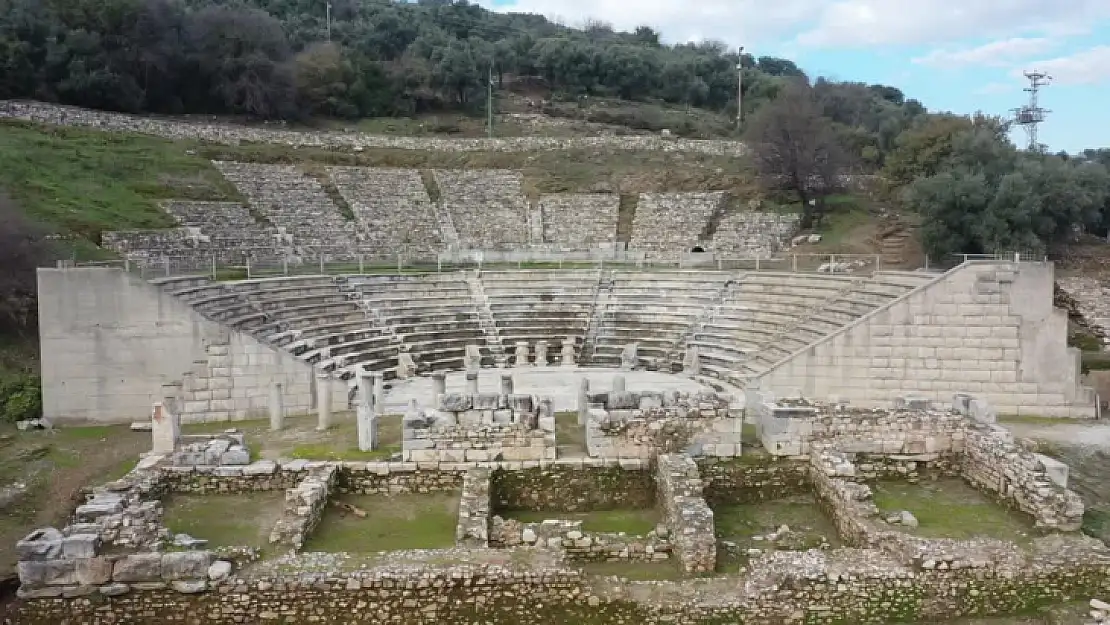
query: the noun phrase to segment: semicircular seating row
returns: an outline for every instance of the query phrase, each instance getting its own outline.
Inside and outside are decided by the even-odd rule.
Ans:
[[[548,341],[550,364],[557,365],[564,340],[573,342],[579,365],[618,366],[624,345],[636,342],[640,366],[669,370],[680,368],[687,346],[697,346],[702,374],[722,378],[753,378],[782,359],[936,277],[926,273],[891,272],[846,276],[776,272],[525,270],[390,275],[305,276],[219,282],[197,277],[160,279],[154,282],[205,316],[288,351],[315,366],[350,380],[358,367],[382,372],[392,380],[400,351],[410,352],[421,370],[461,370],[467,345],[479,345],[485,366],[494,366],[518,342]]]

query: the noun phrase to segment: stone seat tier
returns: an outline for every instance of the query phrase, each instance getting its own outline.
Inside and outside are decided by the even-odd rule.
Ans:
[[[356,352],[396,349],[396,347],[392,337],[380,334],[376,336],[369,336],[341,343],[334,344],[326,346],[318,345],[316,346],[319,351],[325,351],[335,356]]]
[[[541,313],[509,317],[498,319],[497,324],[499,328],[506,330],[537,327],[542,328],[556,325],[563,326],[585,326],[589,320],[588,314],[582,313],[567,312],[559,315],[557,311],[546,311]]]
[[[389,308],[378,308],[372,304],[367,305],[372,309],[379,310],[382,316],[391,321],[400,319],[433,320],[440,320],[430,317],[434,315],[471,315],[476,316],[477,312],[472,303],[452,305],[400,305]]]
[[[936,279],[937,275],[924,272],[909,272],[881,271],[873,274],[873,280],[879,283],[897,285],[905,287],[909,290],[929,283]]]
[[[490,308],[495,320],[499,325],[504,321],[510,321],[516,319],[551,318],[589,318],[591,307],[584,305],[520,305],[502,306],[491,304]]]
[[[307,340],[311,339],[318,342],[335,343],[335,337],[345,337],[358,335],[364,332],[380,332],[380,330],[373,327],[372,321],[364,316],[353,320],[318,324],[298,331],[298,338]]]
[[[448,295],[432,294],[427,296],[397,297],[363,297],[362,301],[372,308],[388,309],[415,308],[426,308],[473,305],[473,300],[467,295]]]
[[[307,288],[323,286],[335,287],[343,281],[331,275],[307,275],[305,276],[287,276],[271,278],[260,278],[236,282],[231,287],[238,291],[258,291],[294,288]]]
[[[368,283],[350,283],[351,288],[369,296],[401,296],[408,294],[442,293],[446,294],[465,293],[470,292],[467,284],[458,280],[440,281],[415,280],[411,282]]]
[[[182,301],[189,303],[233,293],[226,285],[215,283],[209,281],[198,283],[194,281],[188,281],[186,287],[176,283],[170,284],[162,288],[172,295]]]
[[[455,321],[437,321],[399,324],[391,326],[393,330],[396,334],[411,334],[428,333],[449,332],[462,327],[475,327],[479,325],[478,317],[469,318],[461,322]]]
[[[319,326],[325,326],[333,324],[350,323],[358,322],[369,323],[365,312],[360,309],[345,306],[341,308],[329,307],[321,311],[318,307],[307,307],[299,311],[285,311],[291,313],[275,320],[271,313],[268,323],[258,329],[259,332],[268,333],[272,336],[306,330]]]
[[[214,282],[210,277],[202,276],[176,276],[172,277],[152,278],[149,282],[160,289],[173,294],[190,289],[208,286],[217,286],[222,287],[223,285]]]
[[[416,346],[445,346],[463,348],[468,344],[472,344],[477,342],[484,343],[485,335],[481,328],[475,327],[473,328],[460,328],[449,333],[439,334],[417,334],[401,336],[401,340],[405,345]]]
[[[299,308],[305,306],[322,306],[342,304],[348,304],[357,308],[357,303],[348,298],[346,294],[334,292],[330,295],[300,296],[300,295],[272,300],[259,300],[248,302],[257,309],[267,312]]]
[[[433,324],[448,323],[455,324],[467,322],[478,323],[479,317],[476,310],[450,311],[435,310],[437,311],[420,314],[390,314],[386,312],[383,316],[395,327],[414,326],[426,323]]]
[[[276,323],[297,320],[302,320],[308,323],[313,323],[318,317],[331,317],[338,321],[353,319],[356,315],[366,318],[366,314],[354,303],[348,301],[331,303],[309,304],[280,308],[266,313],[269,322]],[[348,315],[347,317],[337,318],[341,315]]]
[[[362,353],[358,352],[350,353],[320,361],[315,366],[324,371],[329,372],[346,371],[352,374],[357,367],[371,371],[382,372],[386,380],[395,378],[395,371],[398,361],[395,350],[387,357],[382,357],[378,352],[370,352]]]
[[[271,289],[257,290],[235,291],[251,301],[272,301],[290,298],[327,297],[338,295],[348,298],[348,294],[341,291],[335,285],[299,287],[284,287]]]

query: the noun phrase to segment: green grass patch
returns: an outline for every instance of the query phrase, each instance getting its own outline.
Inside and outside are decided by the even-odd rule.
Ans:
[[[364,518],[333,504],[329,505],[320,524],[309,538],[305,546],[306,551],[367,553],[399,550],[448,548],[454,545],[459,499],[457,494],[406,494],[386,496],[345,495],[335,499],[367,512]]]
[[[107,133],[84,129],[43,127],[20,122],[0,121],[0,186],[6,187],[31,218],[63,234],[72,233],[96,243],[102,231],[135,228],[161,228],[173,226],[173,219],[156,205],[162,199],[223,200],[239,199],[234,189],[203,156],[187,153],[196,146],[190,142],[177,142],[126,133]]]
[[[998,415],[998,421],[1001,423],[1026,424],[1033,425],[1056,425],[1070,423],[1085,422],[1087,420],[1073,419],[1062,417],[1051,417],[1040,415],[1030,414],[1020,415],[1008,414]]]
[[[748,549],[771,550],[805,550],[823,547],[840,547],[842,543],[834,525],[817,504],[813,496],[807,494],[756,503],[720,505],[713,506],[715,530],[719,543],[717,570],[723,573],[735,573],[739,567],[749,561]],[[789,529],[785,532],[778,532],[784,526]]]
[[[268,545],[270,532],[282,514],[284,505],[284,493],[280,491],[242,494],[196,495],[172,495],[165,504],[164,523],[173,533],[184,533],[197,538],[208,540],[209,547],[232,546],[246,546],[262,549]]]
[[[826,216],[822,225],[818,231],[822,236],[821,244],[823,249],[829,249],[845,244],[850,234],[858,228],[867,224],[872,218],[866,211],[855,208],[853,203],[833,204],[830,197],[830,211]]]
[[[652,531],[659,522],[659,515],[655,509],[645,510],[618,510],[596,511],[579,513],[520,511],[507,512],[503,516],[525,523],[538,523],[550,519],[581,521],[583,531],[599,533],[623,533],[633,536],[642,536]]]
[[[574,454],[585,455],[586,451],[585,434],[585,427],[578,425],[578,412],[562,412],[555,415],[556,423],[556,441],[560,449],[561,455]]]
[[[343,461],[372,461],[388,459],[391,454],[401,452],[401,446],[397,444],[382,446],[381,449],[364,452],[356,448],[338,449],[333,445],[325,443],[307,443],[294,446],[291,452],[292,457],[297,459]]]
[[[1103,371],[1110,370],[1110,352],[1096,351],[1084,351],[1081,356],[1081,366],[1084,373],[1092,371]]]
[[[907,482],[879,482],[872,486],[874,501],[882,513],[892,513],[907,510],[917,518],[920,525],[916,528],[893,526],[924,537],[963,539],[984,536],[1026,544],[1036,535],[1031,520],[1020,513],[1006,509],[960,479],[952,478],[911,484]]]

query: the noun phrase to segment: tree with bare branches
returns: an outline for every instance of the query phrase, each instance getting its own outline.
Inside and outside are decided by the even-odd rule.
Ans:
[[[800,227],[806,229],[820,223],[825,211],[827,197],[843,189],[849,169],[849,158],[840,145],[833,124],[823,115],[812,88],[804,80],[793,80],[785,87],[772,102],[761,107],[749,120],[746,132],[746,141],[761,182],[768,189],[794,192],[803,205]]]

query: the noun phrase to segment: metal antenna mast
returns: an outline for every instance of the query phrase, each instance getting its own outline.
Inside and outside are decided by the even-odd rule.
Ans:
[[[744,48],[742,45],[739,49],[739,54],[737,67],[738,75],[738,95],[737,128],[738,132],[741,128],[743,115],[742,107],[743,93],[743,54]]]
[[[326,20],[327,40],[331,41],[331,1],[326,2]]]
[[[1028,150],[1033,151],[1038,151],[1042,148],[1038,141],[1038,127],[1045,119],[1047,113],[1052,112],[1039,106],[1039,95],[1041,88],[1050,84],[1052,77],[1042,72],[1034,71],[1023,73],[1030,82],[1030,86],[1023,90],[1030,94],[1029,103],[1022,107],[1014,109],[1015,123],[1024,129],[1028,137]]]

